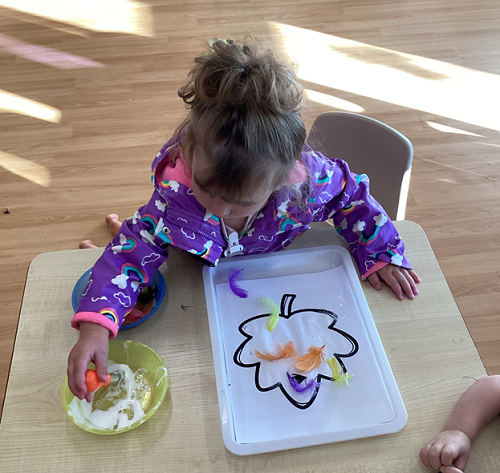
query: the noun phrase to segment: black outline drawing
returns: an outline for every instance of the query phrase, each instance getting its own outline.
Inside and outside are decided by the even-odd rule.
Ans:
[[[235,364],[241,367],[246,368],[256,367],[255,372],[255,386],[259,391],[264,392],[279,388],[288,401],[297,408],[305,410],[312,405],[319,391],[321,384],[321,379],[325,379],[330,381],[334,381],[332,377],[317,374],[316,380],[319,384],[315,389],[309,402],[299,402],[289,395],[281,382],[266,388],[260,386],[259,381],[260,361],[250,364],[246,364],[241,361],[240,357],[246,345],[253,337],[245,332],[243,327],[251,321],[261,318],[268,317],[268,313],[260,315],[255,316],[241,323],[238,328],[239,332],[246,337],[245,341],[239,346],[233,356],[233,360]],[[353,356],[359,351],[359,345],[355,338],[349,334],[334,327],[338,319],[338,315],[331,311],[324,309],[303,309],[292,311],[292,306],[293,302],[297,296],[294,294],[284,294],[282,298],[279,317],[287,319],[291,318],[295,314],[306,312],[314,312],[326,314],[332,318],[332,322],[327,328],[338,333],[346,338],[351,344],[351,351],[346,354],[333,353],[332,356],[336,358],[344,373],[348,372],[341,358],[348,358]],[[300,380],[301,375],[305,379],[302,375],[292,373],[290,374]]]

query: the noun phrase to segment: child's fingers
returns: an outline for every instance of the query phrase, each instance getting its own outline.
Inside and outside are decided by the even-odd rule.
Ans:
[[[410,274],[409,270],[403,269],[402,268],[402,272],[407,280],[411,288],[413,295],[418,295],[419,291],[416,285],[416,282]]]
[[[82,399],[82,397],[77,388],[74,381],[73,371],[74,371],[73,363],[71,359],[69,359],[68,362],[67,372],[68,382],[68,386],[70,390],[74,395],[80,399]]]
[[[85,397],[87,393],[87,389],[85,379],[85,372],[90,361],[91,360],[78,360],[75,364],[74,373],[73,375],[76,388],[81,395],[80,398],[81,399]]]
[[[107,376],[108,372],[107,367],[108,350],[100,350],[95,353],[94,360],[97,374],[99,381],[103,382],[107,382]]]
[[[382,286],[380,279],[377,273],[375,272],[368,277],[368,279],[371,284],[377,291],[380,290],[381,290]]]
[[[432,444],[433,443],[429,442],[423,447],[421,449],[419,453],[420,460],[422,464],[428,467],[430,467],[431,466],[428,459],[428,454]]]
[[[464,473],[463,470],[461,470],[455,467],[451,466],[444,466],[446,467],[441,467],[440,472],[443,473]]]
[[[403,272],[399,271],[397,271],[394,276],[396,280],[399,284],[402,290],[406,295],[409,299],[413,299],[415,296],[413,289],[407,277]]]
[[[435,443],[429,451],[428,456],[429,463],[431,467],[435,469],[439,469],[442,465],[441,460],[441,453],[443,448],[443,444],[441,443]]]
[[[385,275],[384,280],[387,285],[391,288],[396,295],[399,300],[403,300],[403,293],[402,288],[400,283],[393,274],[389,273]]]
[[[400,301],[404,298],[404,293],[409,299],[413,299],[419,292],[416,286],[416,281],[420,282],[420,280],[414,271],[408,271],[404,268],[394,267],[390,265],[380,269],[380,274],[376,272],[370,275],[368,279],[372,285],[376,290],[380,290],[382,286],[381,281],[382,280],[391,288]],[[388,270],[385,268],[393,268]]]
[[[454,443],[452,443],[444,446],[441,453],[441,464],[446,466],[450,466],[454,464],[456,459],[457,459],[460,452],[459,446]]]
[[[455,468],[459,470],[460,473],[461,473],[466,470],[465,469],[469,458],[470,451],[468,450],[467,449],[466,453],[462,454],[455,460],[454,464]],[[449,472],[452,473],[456,473],[454,472]]]
[[[415,283],[420,283],[421,281],[420,277],[417,274],[414,270],[408,270],[408,273],[411,277]]]
[[[72,357],[70,354],[70,358],[68,362],[68,384],[70,389],[72,393],[80,399],[83,399],[87,393],[87,390],[85,382],[85,370],[88,365],[89,361],[82,357]]]

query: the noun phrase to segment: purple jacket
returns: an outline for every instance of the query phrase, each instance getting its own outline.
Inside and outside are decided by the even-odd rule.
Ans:
[[[188,181],[165,180],[165,167],[173,164],[169,154],[175,145],[169,141],[157,155],[152,165],[152,179],[155,189],[149,202],[138,210],[134,216],[124,221],[119,233],[106,248],[103,254],[96,263],[76,313],[72,320],[72,326],[78,328],[80,322],[95,322],[109,329],[111,338],[115,336],[125,317],[134,306],[139,293],[162,263],[167,259],[170,245],[189,252],[206,263],[216,265],[228,247],[218,218],[210,213],[196,200]],[[403,254],[404,245],[391,221],[380,205],[369,195],[369,182],[367,176],[351,174],[346,162],[336,159],[332,160],[314,151],[306,144],[302,152],[302,160],[308,175],[302,182],[285,188],[272,195],[245,233],[239,236],[240,254],[246,255],[276,251],[289,245],[294,238],[308,229],[308,224],[332,218],[337,232],[345,238],[363,279],[389,263],[412,269]]]

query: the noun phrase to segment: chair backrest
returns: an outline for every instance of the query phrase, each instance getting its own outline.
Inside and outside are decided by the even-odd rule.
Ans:
[[[312,127],[307,141],[312,148],[330,158],[339,158],[347,162],[351,170],[356,173],[369,175],[370,183],[370,191],[373,196],[383,207],[392,220],[404,220],[413,156],[413,147],[410,141],[402,134],[384,123],[368,117],[348,112],[326,112],[317,117]]]

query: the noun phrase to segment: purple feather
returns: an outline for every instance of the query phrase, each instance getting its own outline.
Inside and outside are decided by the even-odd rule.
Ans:
[[[237,283],[240,278],[241,280],[241,273],[243,269],[237,269],[233,268],[230,270],[229,277],[229,282],[230,288],[235,295],[242,298],[247,298],[248,296],[248,292],[240,287]]]
[[[314,379],[300,383],[287,371],[288,380],[289,380],[291,386],[295,391],[299,393],[303,393],[319,387],[320,383]]]

